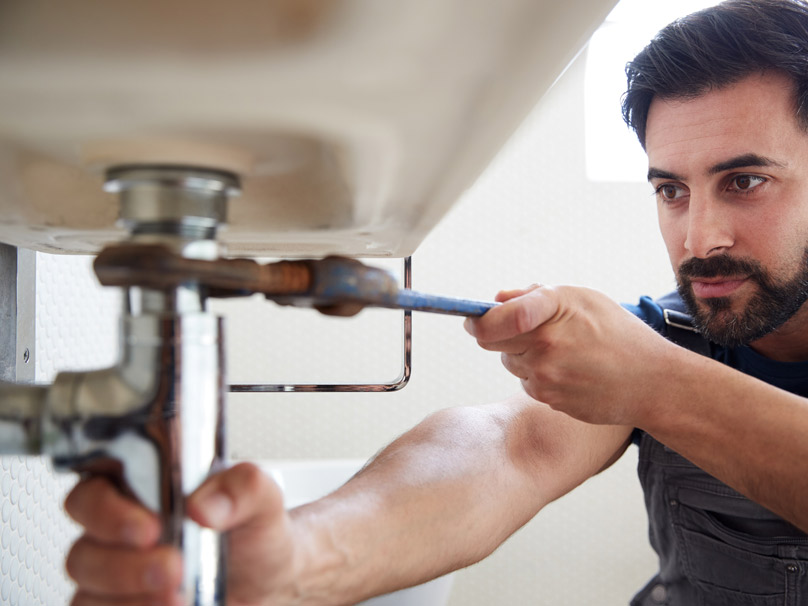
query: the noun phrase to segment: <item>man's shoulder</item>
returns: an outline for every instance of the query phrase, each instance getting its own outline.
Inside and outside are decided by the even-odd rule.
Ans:
[[[637,305],[623,305],[626,309],[632,312],[659,333],[675,343],[702,355],[711,356],[712,352],[710,344],[696,329],[684,303],[678,293],[674,291],[656,299],[649,297],[641,297]]]
[[[621,305],[630,312],[660,333],[665,335],[664,308],[660,303],[665,297],[656,300],[649,296],[641,296],[636,304],[624,303]]]
[[[673,291],[663,296],[658,298],[653,301],[656,305],[662,309],[668,309],[682,313],[688,313],[686,306],[681,297],[677,291]]]

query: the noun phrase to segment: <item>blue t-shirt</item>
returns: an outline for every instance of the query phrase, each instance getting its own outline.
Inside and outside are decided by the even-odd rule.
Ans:
[[[781,362],[773,360],[759,354],[747,346],[732,348],[723,347],[715,344],[711,344],[711,357],[729,366],[772,385],[804,397],[808,397],[808,361],[794,362]],[[652,299],[648,297],[641,297],[637,305],[623,304],[625,308],[644,321],[662,335],[666,335],[666,325],[664,321],[662,308]]]

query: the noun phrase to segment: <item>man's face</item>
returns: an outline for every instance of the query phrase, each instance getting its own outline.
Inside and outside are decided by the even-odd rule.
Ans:
[[[683,298],[703,333],[711,340],[731,346],[753,342],[808,313],[800,310],[808,297],[808,137],[795,121],[792,83],[780,74],[754,75],[731,86],[688,100],[653,100],[648,114],[646,145],[649,161],[649,179],[656,193],[660,226]]]

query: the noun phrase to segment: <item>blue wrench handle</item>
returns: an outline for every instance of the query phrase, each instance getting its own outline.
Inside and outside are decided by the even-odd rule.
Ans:
[[[494,303],[426,294],[406,289],[402,289],[398,291],[396,303],[397,307],[410,310],[452,315],[479,317],[498,304]]]

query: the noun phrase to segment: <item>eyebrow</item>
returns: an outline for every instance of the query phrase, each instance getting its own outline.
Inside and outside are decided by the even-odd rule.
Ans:
[[[764,167],[773,166],[785,168],[784,164],[769,158],[752,153],[747,153],[729,159],[716,164],[711,167],[707,171],[709,175],[715,175],[730,170],[748,167]],[[650,167],[647,176],[648,181],[655,179],[664,179],[680,181],[684,179],[680,176],[665,170]]]
[[[719,163],[710,168],[708,172],[711,176],[729,170],[747,167],[763,167],[774,166],[784,168],[785,165],[775,160],[752,153],[747,153]]]
[[[648,172],[647,176],[647,180],[650,181],[654,179],[664,179],[678,181],[682,181],[683,179],[677,175],[673,173],[659,169],[651,167]]]

